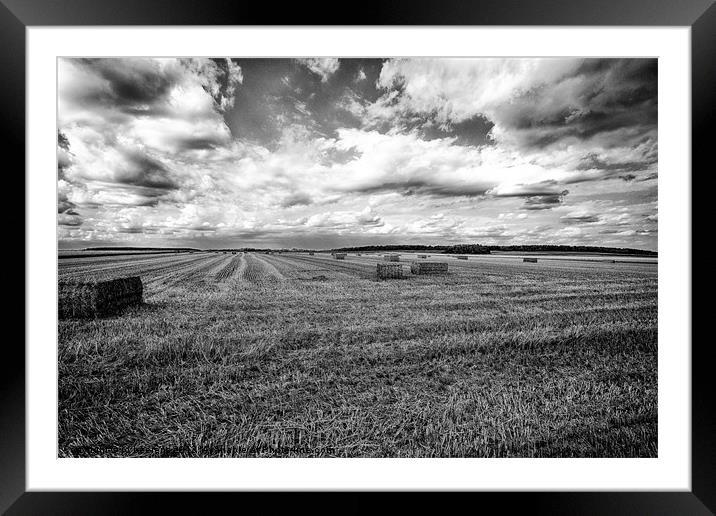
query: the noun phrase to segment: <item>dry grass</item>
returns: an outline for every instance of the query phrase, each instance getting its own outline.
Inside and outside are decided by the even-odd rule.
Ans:
[[[62,320],[59,324],[59,450],[62,457],[228,457],[232,456],[299,457],[655,457],[657,453],[657,288],[656,266],[542,261],[534,267],[522,267],[520,259],[477,258],[451,266],[451,275],[414,277],[405,281],[377,282],[364,274],[374,274],[377,257],[366,256],[343,263],[326,256],[220,256],[204,254],[181,258],[170,256],[142,261],[133,268],[145,281],[145,307],[129,309],[121,316],[87,320]],[[84,264],[59,265],[63,277],[90,275]],[[212,273],[236,259],[230,275]],[[132,265],[118,258],[123,272]],[[98,270],[110,266],[98,258]]]
[[[59,281],[58,286],[58,315],[59,319],[70,318],[88,318],[101,317],[117,313],[127,307],[141,305],[143,300],[143,286],[140,277],[126,277],[103,280],[76,281]]]

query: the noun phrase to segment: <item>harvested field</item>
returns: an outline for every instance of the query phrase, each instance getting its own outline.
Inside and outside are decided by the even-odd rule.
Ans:
[[[259,284],[277,282],[283,280],[284,276],[268,260],[270,259],[265,255],[261,256],[253,253],[246,253],[246,266],[242,272],[241,281]]]
[[[221,269],[216,272],[215,277],[217,281],[221,282],[233,277],[237,271],[239,271],[244,260],[241,255],[238,256],[234,255],[230,261],[224,265],[224,263]]]
[[[450,275],[410,275],[403,281],[376,281],[376,265],[396,266],[376,254],[335,261],[329,254],[189,253],[164,255],[68,258],[59,261],[59,280],[140,276],[144,284],[144,305],[107,318],[60,320],[58,329],[59,391],[59,453],[61,457],[636,457],[657,457],[657,264],[613,262],[604,257],[592,261],[542,259],[525,268],[521,256],[473,256],[467,262],[444,256]],[[402,258],[411,261],[418,257],[407,253]]]
[[[126,307],[142,305],[143,286],[140,277],[134,277],[118,278],[106,280],[84,281],[59,281],[58,286],[58,315],[60,319],[71,318],[90,318],[101,317],[118,313]]]

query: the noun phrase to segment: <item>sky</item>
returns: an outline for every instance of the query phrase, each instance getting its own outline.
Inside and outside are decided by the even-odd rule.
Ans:
[[[110,245],[150,246],[316,248],[385,244],[588,245],[657,250],[657,59],[494,59],[382,59],[75,58],[58,60],[58,239],[60,249]]]

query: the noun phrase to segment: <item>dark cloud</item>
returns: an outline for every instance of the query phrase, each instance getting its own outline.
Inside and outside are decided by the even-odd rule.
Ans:
[[[58,224],[61,226],[77,227],[82,225],[83,221],[81,217],[76,213],[72,212],[72,213],[65,212],[58,214]]]
[[[58,131],[58,146],[63,149],[67,151],[69,151],[69,142],[66,136],[60,131]]]
[[[384,225],[384,221],[381,217],[370,211],[358,214],[357,221],[360,225],[365,226],[379,227]]]
[[[179,137],[172,140],[172,144],[176,146],[179,151],[204,150],[212,150],[223,146],[227,143],[226,139],[217,136],[215,137]]]
[[[243,75],[237,59],[227,59],[211,58],[210,60],[214,65],[218,71],[215,79],[218,84],[218,88],[213,90],[204,86],[205,91],[212,96],[216,105],[221,107],[223,100],[231,98],[235,95],[236,79],[232,74],[232,70],[230,69],[230,65],[238,69],[240,81],[243,81]]]
[[[487,192],[496,197],[515,197],[524,198],[523,208],[529,210],[545,210],[550,209],[561,204],[565,196],[570,193],[567,189],[562,190],[559,183],[553,180],[549,180],[533,184],[512,186],[504,189],[497,188]]]
[[[163,103],[178,77],[175,72],[162,69],[155,60],[145,59],[86,58],[73,61],[86,70],[104,80],[106,87],[74,92],[85,103],[104,105],[124,109],[127,113],[142,114],[149,114],[158,104]]]
[[[351,190],[355,193],[361,193],[366,194],[388,192],[395,192],[405,196],[422,195],[437,197],[476,197],[485,195],[492,185],[482,184],[475,184],[463,185],[443,183],[421,179],[410,179],[403,181],[387,181],[365,186],[355,188]]]
[[[186,226],[179,226],[174,229],[183,229],[192,231],[205,232],[213,232],[217,230],[217,226],[205,223],[203,224],[192,225]]]
[[[135,149],[124,149],[122,152],[125,162],[123,166],[114,172],[114,179],[119,183],[139,187],[153,191],[157,190],[161,191],[174,190],[179,188],[178,183],[172,177],[171,172],[159,161]],[[154,192],[150,197],[162,194]]]
[[[523,93],[503,107],[499,115],[502,122],[509,128],[523,131],[522,138],[528,146],[545,147],[567,137],[589,138],[601,133],[629,128],[643,134],[655,128],[657,123],[657,59],[587,59],[574,73],[563,77],[560,82],[569,96],[564,102],[555,101],[555,84],[543,85]]]
[[[490,120],[482,116],[476,116],[463,121],[439,123],[435,122],[435,113],[412,115],[378,124],[377,128],[383,133],[393,130],[398,127],[407,132],[414,131],[424,140],[430,140],[446,138],[455,138],[455,144],[469,146],[479,146],[493,143],[489,137],[490,132],[494,125]]]
[[[66,135],[59,131],[58,130],[57,151],[57,155],[58,179],[64,179],[66,170],[72,165],[72,155],[70,151],[70,145]]]
[[[58,193],[58,213],[64,213],[72,210],[77,207],[76,204],[68,200],[66,195],[62,193]]]
[[[590,153],[582,158],[576,169],[579,170],[597,170],[613,172],[636,172],[646,170],[657,162],[656,156],[649,157],[643,161],[609,162],[600,158],[596,153]]]
[[[578,224],[582,224],[595,223],[601,220],[599,216],[595,215],[582,215],[578,216],[565,216],[560,218],[561,222],[565,224],[573,225]]]
[[[141,234],[147,232],[149,233],[148,228],[144,228],[140,226],[136,227],[121,227],[117,228],[117,232],[127,234]]]
[[[313,200],[310,195],[302,192],[298,192],[288,196],[281,201],[281,206],[285,208],[296,206],[306,206],[312,204]]]
[[[545,210],[550,209],[562,204],[564,198],[569,192],[567,189],[558,194],[553,194],[530,196],[527,197],[524,202],[523,208],[529,210]]]

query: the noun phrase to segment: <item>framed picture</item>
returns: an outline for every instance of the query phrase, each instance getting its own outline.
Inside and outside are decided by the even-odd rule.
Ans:
[[[153,501],[187,511],[196,502],[178,492],[201,492],[201,508],[256,491],[350,491],[349,508],[356,511],[372,506],[373,491],[466,491],[504,507],[553,514],[710,514],[716,510],[713,406],[708,397],[708,345],[692,336],[692,273],[693,169],[705,169],[714,110],[716,9],[711,1],[691,0],[676,6],[623,1],[393,3],[359,10],[349,25],[317,6],[276,10],[214,2],[155,2],[0,0],[4,154],[18,158],[8,191],[24,191],[25,207],[8,210],[13,222],[24,212],[24,348],[10,340],[3,375],[0,506],[7,514],[149,512]],[[426,502],[418,496],[405,503],[419,508]],[[253,499],[271,504],[272,492]]]

